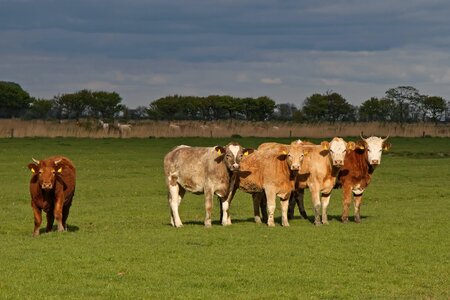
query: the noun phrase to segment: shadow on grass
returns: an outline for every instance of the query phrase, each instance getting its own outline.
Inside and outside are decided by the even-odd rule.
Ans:
[[[342,223],[341,219],[341,215],[328,215],[328,220],[330,221],[334,220],[340,222],[338,223]],[[314,224],[314,216],[309,214],[306,220],[313,224]],[[295,220],[299,219],[300,220],[304,220],[306,219],[301,216],[296,215],[296,216],[289,220]],[[355,217],[353,216],[349,216],[349,222],[355,222]],[[363,220],[371,217],[369,216],[361,216],[361,220]],[[281,217],[278,218],[281,220]]]
[[[79,230],[79,227],[75,225],[67,225],[67,232],[75,232]],[[39,234],[43,234],[47,233],[46,230],[45,226],[44,228],[40,228],[39,232],[41,233]],[[57,225],[53,225],[52,230],[52,231],[48,233],[54,232],[57,232]]]

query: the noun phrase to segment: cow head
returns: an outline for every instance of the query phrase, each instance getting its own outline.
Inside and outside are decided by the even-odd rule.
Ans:
[[[229,170],[233,172],[238,171],[240,167],[240,163],[244,156],[248,155],[254,152],[254,149],[248,148],[244,148],[236,142],[232,142],[224,147],[220,146],[216,146],[215,149],[219,155],[219,156],[223,156],[223,160],[226,166]]]
[[[43,190],[50,190],[54,188],[56,179],[58,175],[62,173],[62,166],[59,165],[62,159],[54,160],[46,160],[38,161],[33,158],[34,163],[29,163],[28,167],[31,171],[37,178],[39,185]]]
[[[293,142],[289,145],[288,150],[284,153],[282,153],[286,155],[286,160],[291,171],[299,171],[305,155],[306,155],[306,153],[303,148],[303,142],[300,140],[298,140]]]
[[[358,145],[360,149],[367,149],[367,159],[370,165],[375,166],[379,165],[381,162],[381,158],[382,152],[383,150],[388,151],[391,146],[390,142],[386,142],[389,136],[385,137],[384,139],[380,137],[372,136],[368,138],[364,138],[362,134],[360,136],[363,142],[364,143],[359,143]]]
[[[348,150],[354,150],[355,148],[355,143],[353,142],[345,142],[342,138],[336,137],[334,137],[331,142],[325,141],[321,142],[321,144],[324,150],[328,150],[332,161],[333,166],[340,167],[342,167],[344,163],[344,159],[346,154]]]

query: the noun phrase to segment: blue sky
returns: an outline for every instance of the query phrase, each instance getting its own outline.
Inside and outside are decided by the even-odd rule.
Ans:
[[[301,104],[305,98],[316,92],[323,93],[330,90],[340,93],[352,104],[358,104],[371,97],[382,97],[387,89],[401,85],[413,85],[423,94],[450,97],[450,1],[438,0],[373,1],[323,0],[300,1],[228,0],[212,1],[206,0],[152,1],[136,0],[120,1],[92,0],[88,1],[44,0],[37,1],[19,0],[10,1],[0,0],[0,80],[17,82],[34,97],[50,98],[56,94],[73,92],[83,89],[117,91],[123,98],[123,102],[129,106],[147,105],[157,98],[171,94],[206,96],[212,94],[224,94],[240,97],[268,96],[280,103]]]

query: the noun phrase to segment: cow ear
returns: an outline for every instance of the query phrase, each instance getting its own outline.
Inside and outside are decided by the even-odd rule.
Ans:
[[[321,145],[324,150],[328,150],[329,148],[329,142],[327,141],[323,141],[322,140]]]
[[[254,152],[254,149],[250,148],[246,148],[244,149],[243,150],[243,155],[246,156]]]
[[[225,153],[225,149],[224,148],[220,146],[216,146],[215,149],[215,150],[218,154],[219,156]]]
[[[37,165],[33,163],[29,163],[31,164],[28,164],[28,168],[29,168],[31,172],[35,174],[39,172],[37,171],[39,170]]]
[[[387,142],[384,142],[383,145],[383,150],[385,151],[389,151],[389,150],[391,147],[391,143]]]
[[[348,150],[355,150],[356,146],[356,144],[352,141],[348,142],[347,141],[346,148]]]

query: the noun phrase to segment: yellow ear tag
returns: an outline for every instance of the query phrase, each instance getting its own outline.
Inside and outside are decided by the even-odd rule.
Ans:
[[[364,146],[358,146],[359,149],[363,150],[364,148]]]
[[[218,155],[221,155],[222,153],[220,149],[217,150]]]
[[[328,150],[328,146],[326,145],[324,145],[323,148],[324,150]]]
[[[244,154],[244,156],[248,156],[249,154],[247,150],[246,152],[244,152],[243,156]]]
[[[387,152],[389,150],[388,147],[384,147],[384,149],[383,150]]]
[[[305,151],[304,154],[304,156],[307,156],[309,152],[307,151]]]
[[[62,167],[61,167],[56,171],[59,173],[63,172],[62,171]]]
[[[35,171],[32,167],[31,172],[34,173],[35,173]]]
[[[287,152],[283,150],[282,153],[283,155],[287,155]]]

